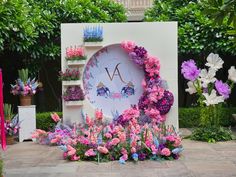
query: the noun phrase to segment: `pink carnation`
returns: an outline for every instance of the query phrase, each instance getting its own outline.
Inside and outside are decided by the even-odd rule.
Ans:
[[[132,52],[134,49],[136,45],[133,41],[123,41],[121,44],[121,46],[124,50],[128,52]]]
[[[107,148],[106,147],[98,146],[97,150],[101,153],[103,154],[107,154],[109,152]]]
[[[55,113],[55,112],[51,114],[51,118],[55,121],[53,122],[59,122],[61,120],[57,113]]]
[[[90,149],[85,152],[85,156],[89,157],[92,156],[96,156],[96,154],[93,149]]]
[[[167,156],[166,157],[171,155],[171,153],[169,149],[167,148],[163,148],[161,151],[161,155]]]

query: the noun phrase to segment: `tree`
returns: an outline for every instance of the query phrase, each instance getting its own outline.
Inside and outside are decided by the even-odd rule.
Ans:
[[[226,33],[230,29],[224,21],[221,26],[214,26],[214,22],[206,16],[202,14],[203,7],[201,5],[197,0],[170,0],[162,1],[156,0],[153,7],[147,10],[145,14],[145,21],[178,21],[178,32],[179,48],[179,52],[180,56],[187,55],[196,55],[204,58],[211,52],[233,55],[236,54],[236,49],[232,46],[233,42],[229,40],[230,36]]]

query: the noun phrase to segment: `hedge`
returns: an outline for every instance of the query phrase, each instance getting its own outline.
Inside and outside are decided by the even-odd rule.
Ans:
[[[196,107],[192,108],[179,108],[179,127],[182,128],[188,128],[197,127],[199,126],[200,108]],[[47,131],[51,129],[55,126],[55,122],[51,119],[51,112],[46,112],[42,113],[37,113],[36,118],[36,127],[39,129],[45,130]],[[221,125],[227,127],[236,125],[236,121],[233,119],[232,114],[236,114],[236,109],[235,107],[233,108],[221,108],[220,115],[221,113]],[[62,116],[62,112],[57,112],[57,113],[61,118]]]
[[[37,129],[41,129],[47,131],[53,128],[56,124],[51,118],[51,112],[44,112],[42,113],[37,113],[36,116],[36,127]],[[62,112],[57,112],[57,113],[61,118],[62,116]]]
[[[188,128],[197,127],[199,126],[200,108],[196,107],[192,108],[179,108],[179,127],[182,128]],[[220,113],[221,120],[220,121],[221,125],[226,127],[231,126],[232,126],[236,125],[236,121],[233,119],[232,114],[236,114],[236,108],[234,107],[232,108],[221,108]]]

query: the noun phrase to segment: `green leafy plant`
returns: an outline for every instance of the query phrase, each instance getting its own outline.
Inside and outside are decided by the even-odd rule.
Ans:
[[[37,129],[41,129],[47,131],[48,131],[55,127],[56,123],[52,120],[51,116],[51,112],[44,112],[42,113],[37,113],[36,116],[36,127]],[[62,117],[62,112],[57,112],[57,114],[60,116],[58,117]]]
[[[18,70],[18,75],[22,82],[25,83],[26,83],[28,79],[29,73],[28,69],[20,69],[22,70]]]
[[[5,103],[4,106],[4,113],[5,119],[10,121],[13,115],[13,111],[12,106],[13,105]]]
[[[220,141],[228,141],[233,139],[232,133],[230,129],[227,129],[223,127],[214,127],[210,126],[212,127],[200,127],[195,129],[192,134],[190,138],[193,140],[203,141],[211,143],[214,143]]]

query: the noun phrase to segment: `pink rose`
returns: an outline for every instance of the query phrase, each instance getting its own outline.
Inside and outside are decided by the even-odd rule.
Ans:
[[[174,145],[172,146],[177,147],[181,145],[181,138],[179,137],[177,137],[174,142]]]
[[[136,45],[133,41],[123,41],[121,44],[121,46],[124,50],[128,52],[132,52]]]
[[[131,153],[134,154],[132,153],[136,153],[136,148],[134,147],[131,148]]]
[[[56,114],[55,112],[51,114],[51,118],[56,122],[59,122],[61,120],[57,113]]]
[[[76,150],[72,147],[73,146],[67,145],[68,153],[67,151],[68,156],[71,156],[76,154]]]
[[[103,154],[107,154],[109,152],[107,148],[106,147],[98,146],[97,150],[101,153]]]
[[[96,154],[93,149],[90,149],[85,152],[85,156],[89,157],[92,156],[96,156]]]
[[[110,143],[111,145],[115,146],[121,141],[117,138],[113,138]]]
[[[104,135],[107,139],[111,139],[112,137],[113,136],[109,133],[105,133],[105,135]]]
[[[163,148],[161,151],[161,155],[167,156],[166,157],[171,155],[171,153],[169,149],[167,148]]]

